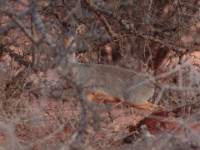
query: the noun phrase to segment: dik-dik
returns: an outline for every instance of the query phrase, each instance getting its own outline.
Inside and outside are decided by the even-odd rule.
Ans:
[[[117,100],[133,106],[142,109],[144,109],[152,111],[154,110],[154,105],[147,101],[148,100],[154,95],[154,91],[155,87],[152,81],[149,80],[148,77],[140,73],[135,72],[130,70],[108,65],[96,64],[86,64],[76,63],[75,67],[74,68],[75,78],[76,82],[84,88],[84,91],[88,100],[97,99],[99,99],[109,101],[115,101]]]

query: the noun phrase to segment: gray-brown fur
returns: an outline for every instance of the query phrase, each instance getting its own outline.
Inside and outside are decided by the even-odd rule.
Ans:
[[[154,84],[148,78],[148,77],[140,73],[118,67],[106,65],[96,64],[76,64],[75,67],[75,78],[76,82],[86,89],[92,92],[98,92],[118,99],[126,103],[128,103],[134,105],[138,105],[144,103],[154,95]]]

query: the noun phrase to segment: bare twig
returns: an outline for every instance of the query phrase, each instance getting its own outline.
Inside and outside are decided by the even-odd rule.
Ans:
[[[108,21],[105,17],[99,10],[97,7],[98,6],[96,6],[89,0],[84,0],[84,1],[88,6],[98,17],[100,21],[101,21],[108,32],[109,34],[112,39],[117,39],[115,38],[119,37],[117,33],[114,32],[112,28],[108,22]]]
[[[31,41],[33,44],[37,45],[37,43],[31,34],[25,27],[21,22],[21,21],[17,19],[14,15],[10,15],[10,17],[20,28]]]
[[[5,44],[4,46],[1,42],[0,44],[0,48],[2,51],[3,52],[9,53],[7,54],[17,62],[20,64],[22,64],[27,67],[30,67],[31,66],[31,62],[24,60],[24,57],[16,53],[10,49],[6,47],[5,48]]]
[[[55,45],[50,36],[47,32],[45,27],[42,21],[41,20],[41,19],[37,11],[35,11],[35,8],[32,13],[33,20],[36,25],[42,36],[40,39],[39,41],[38,39],[38,43],[40,43],[45,39],[52,49],[53,48],[55,47]]]

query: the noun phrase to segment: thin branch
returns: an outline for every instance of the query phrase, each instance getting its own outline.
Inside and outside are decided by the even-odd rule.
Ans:
[[[45,27],[42,21],[38,12],[33,9],[32,14],[32,18],[38,29],[41,33],[42,37],[40,39],[38,43],[42,42],[44,39],[45,39],[50,46],[51,48],[55,47],[55,45],[50,36],[47,32]]]
[[[16,53],[10,49],[6,47],[6,46],[1,43],[0,44],[0,49],[3,53],[4,52],[8,53],[9,56],[15,60],[13,61],[19,62],[17,63],[22,64],[26,67],[30,67],[31,66],[31,62],[24,60],[24,57]]]
[[[21,22],[21,21],[17,19],[14,15],[10,15],[10,17],[14,22],[15,23],[16,23],[25,34],[31,41],[33,44],[37,45],[37,41],[35,41],[35,40],[32,36],[31,34],[25,27]]]
[[[102,11],[99,11],[98,7],[93,4],[90,0],[84,0],[87,5],[88,5],[89,9],[90,9],[97,15],[99,19],[103,24],[105,28],[108,32],[110,36],[112,39],[117,39],[115,38],[119,37],[119,35],[113,31],[108,21],[101,12]]]

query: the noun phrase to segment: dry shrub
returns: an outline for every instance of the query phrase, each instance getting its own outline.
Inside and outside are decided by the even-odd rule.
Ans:
[[[199,140],[199,90],[200,85],[199,78],[199,0],[183,1],[148,1],[116,0],[109,1],[101,0],[82,0],[32,1],[20,0],[16,1],[6,0],[0,0],[0,7],[0,107],[0,149],[100,149],[105,147],[123,149],[191,149],[199,149]],[[174,117],[158,116],[169,122],[174,122],[179,125],[168,133],[163,130],[157,135],[149,134],[145,126],[138,132],[131,145],[124,144],[123,139],[130,135],[129,126],[137,126],[140,121],[151,113],[131,108],[122,104],[105,104],[101,102],[90,103],[86,101],[81,88],[73,79],[73,66],[68,58],[72,51],[76,52],[78,62],[91,62],[121,66],[153,75],[156,79],[156,93],[151,102],[164,106],[167,112],[174,112]]]

